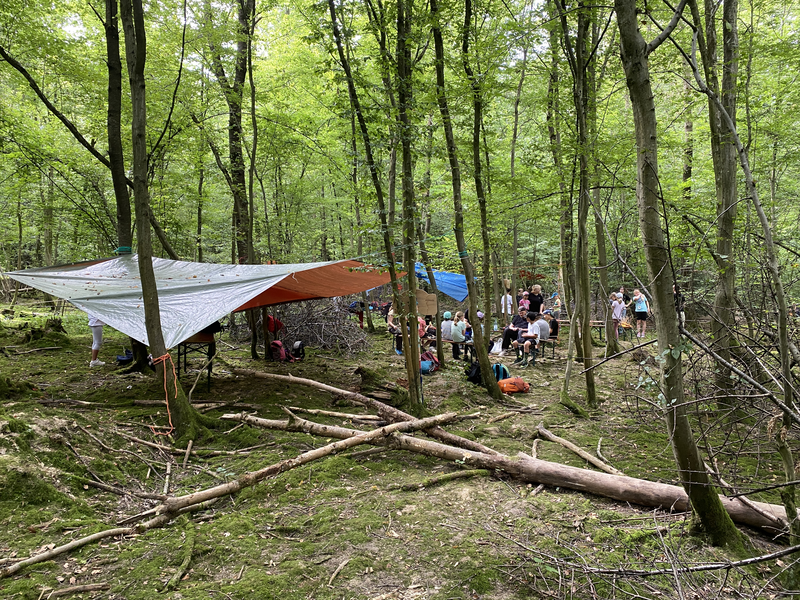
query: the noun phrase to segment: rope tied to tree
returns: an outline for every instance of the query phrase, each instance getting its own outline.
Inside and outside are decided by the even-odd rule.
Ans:
[[[469,255],[468,251],[464,250],[466,251],[459,251],[458,254],[459,258],[465,258]]]
[[[132,247],[126,246],[119,246],[113,253],[119,255],[124,254],[131,254],[132,252]]]
[[[167,388],[167,380],[166,361],[168,359],[172,368],[173,376],[173,381],[175,388],[175,399],[177,400],[178,393],[177,382],[177,376],[174,363],[169,352],[159,357],[153,359],[153,364],[165,363],[163,370],[165,397],[165,401],[170,429],[164,433],[157,432],[152,426],[150,427],[151,431],[154,435],[167,436],[175,429],[172,422],[169,404],[169,394]]]

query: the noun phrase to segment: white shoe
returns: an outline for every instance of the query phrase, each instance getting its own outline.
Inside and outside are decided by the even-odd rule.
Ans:
[[[91,366],[89,367],[95,367],[104,366],[106,363],[97,359],[90,361],[89,365]]]

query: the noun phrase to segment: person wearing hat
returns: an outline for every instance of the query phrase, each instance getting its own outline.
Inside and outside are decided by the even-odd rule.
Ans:
[[[560,297],[558,292],[554,292],[552,296],[553,302],[552,311],[553,319],[557,321],[560,319],[561,306],[561,302]]]
[[[441,324],[441,338],[444,340],[452,341],[452,315],[450,311],[445,311],[442,316],[443,320]]]

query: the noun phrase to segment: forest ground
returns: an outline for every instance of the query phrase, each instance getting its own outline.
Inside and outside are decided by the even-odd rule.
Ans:
[[[111,538],[27,568],[0,581],[1,598],[38,600],[64,593],[79,598],[291,599],[612,598],[770,598],[779,593],[776,578],[783,563],[687,574],[680,567],[736,559],[690,535],[690,516],[649,509],[555,487],[524,484],[494,473],[427,485],[430,478],[459,471],[461,466],[421,455],[362,446],[282,474],[216,503],[209,509],[137,536]],[[212,456],[198,452],[183,468],[183,452],[172,454],[130,440],[130,436],[164,444],[148,427],[168,424],[163,405],[139,406],[134,401],[165,399],[159,383],[139,374],[125,375],[112,361],[128,339],[106,327],[105,368],[88,368],[91,338],[83,312],[69,311],[62,318],[67,333],[48,332],[34,340],[29,333],[43,327],[48,313],[15,307],[0,324],[0,374],[12,388],[0,406],[0,566],[106,528],[155,506],[156,501],[106,492],[86,483],[93,479],[123,489],[162,493],[168,462],[172,494],[204,489],[331,442],[311,435],[259,429],[227,421],[194,448],[232,450],[261,446],[247,453]],[[511,371],[532,383],[530,393],[508,396],[499,404],[465,380],[463,363],[448,362],[443,370],[424,378],[425,401],[429,412],[481,413],[446,429],[507,454],[531,453],[539,423],[593,454],[602,438],[602,453],[613,466],[633,477],[677,484],[674,463],[663,421],[642,379],[643,365],[629,355],[603,364],[595,370],[602,407],[579,419],[557,401],[566,359],[563,340],[554,360],[538,360],[535,368]],[[307,377],[345,390],[359,391],[363,382],[355,369],[366,365],[388,384],[403,382],[404,368],[385,333],[370,336],[371,350],[352,357],[310,348],[304,361],[290,365],[251,360],[248,344],[231,342],[224,333],[209,393],[203,375],[192,395],[193,402],[226,402],[230,405],[206,413],[210,418],[244,409],[266,419],[285,419],[282,405],[363,414],[366,410],[317,389],[235,374],[237,368]],[[772,483],[778,475],[777,460],[753,423],[735,423],[712,431],[700,442],[720,449],[722,475],[741,484]],[[556,443],[540,442],[538,458],[588,469],[586,462]],[[640,577],[589,572],[593,569],[674,569],[667,575]],[[744,530],[760,555],[781,547],[758,531]],[[696,405],[695,421],[700,427],[717,419],[710,407]],[[175,590],[161,591],[188,555],[190,561]],[[304,419],[356,428],[351,419],[303,415]],[[198,374],[199,358],[181,378],[187,393]],[[574,375],[571,396],[582,404],[583,376]],[[69,593],[74,586],[103,583],[107,589]],[[774,491],[753,498],[776,503]]]

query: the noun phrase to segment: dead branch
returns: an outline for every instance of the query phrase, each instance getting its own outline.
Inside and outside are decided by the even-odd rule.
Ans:
[[[623,475],[625,474],[599,459],[591,455],[570,442],[553,434],[543,427],[543,423],[539,423],[537,429],[539,436],[545,439],[559,444],[573,452],[588,462],[607,473],[614,475]]]
[[[735,498],[743,503],[766,518],[770,519],[774,522],[776,526],[785,530],[788,529],[789,525],[787,521],[782,520],[766,511],[762,511],[757,505],[748,498],[743,495],[736,495]],[[716,478],[720,486],[736,494],[737,490],[722,478],[720,474],[706,463],[704,463],[707,472]]]
[[[520,411],[511,411],[496,416],[491,418],[487,422],[487,424],[491,424],[518,414]]]
[[[527,483],[534,483],[562,487],[644,506],[658,507],[673,511],[689,511],[688,497],[682,487],[632,478],[624,475],[613,475],[532,458],[521,452],[514,458],[499,454],[490,455],[396,433],[389,439],[377,439],[369,443],[377,445],[386,444],[397,450],[403,450],[435,457],[472,467],[500,471]],[[323,437],[340,438],[364,433],[356,430],[317,424],[297,418],[291,425],[284,421],[270,421],[245,415],[227,414],[220,418],[231,420],[245,420],[253,425],[270,428],[270,424],[277,424],[276,429],[308,433]],[[774,519],[769,519],[739,502],[725,496],[720,496],[722,503],[735,522],[765,529],[773,533],[782,533],[774,524]],[[786,512],[782,506],[757,502],[753,504],[777,518],[785,519]]]
[[[58,589],[54,590],[47,595],[47,599],[85,592],[109,590],[111,585],[107,583],[95,583],[93,584],[87,584]]]
[[[141,517],[155,515],[151,519],[136,526],[109,529],[73,541],[0,569],[0,579],[10,576],[27,566],[48,560],[59,555],[109,537],[140,534],[147,530],[163,527],[180,514],[201,509],[207,506],[209,502],[234,493],[268,478],[351,447],[391,436],[402,431],[413,431],[437,426],[456,419],[457,413],[448,413],[425,419],[392,424],[386,427],[353,436],[304,453],[292,459],[288,459],[254,472],[247,473],[232,481],[218,486],[183,496],[169,498],[157,507],[143,513]]]
[[[490,472],[484,469],[474,469],[470,470],[464,470],[446,474],[440,476],[429,478],[420,483],[389,486],[389,489],[401,489],[405,491],[414,491],[434,486],[458,479],[469,478],[479,476],[488,476]]]
[[[15,352],[15,355],[22,355],[40,351],[53,350],[58,350],[62,348],[60,347],[48,347],[44,348],[37,348],[33,349],[23,352]]]
[[[378,413],[385,420],[392,423],[413,420],[414,417],[395,408],[356,392],[344,390],[305,378],[300,378],[289,375],[282,375],[242,369],[234,369],[233,373],[259,378],[275,380],[314,387],[345,398],[356,403],[370,407]],[[478,443],[447,432],[438,427],[425,430],[426,434],[447,444],[486,454],[499,454],[494,450]]]
[[[293,406],[288,408],[293,412],[296,413],[326,416],[348,420],[373,421],[380,421],[384,420],[380,416],[374,415],[364,415],[344,413],[319,409],[309,409]]]
[[[183,560],[177,570],[161,589],[161,592],[175,589],[184,575],[187,571],[194,551],[196,532],[194,522],[189,518],[187,522],[186,540],[183,547]]]

